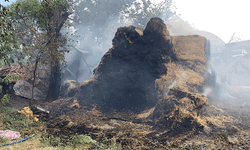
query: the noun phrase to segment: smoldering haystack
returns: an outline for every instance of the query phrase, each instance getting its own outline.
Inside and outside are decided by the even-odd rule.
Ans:
[[[98,107],[105,111],[112,109],[119,110],[131,110],[138,113],[154,107],[154,111],[148,116],[160,118],[167,115],[170,120],[177,120],[183,118],[195,119],[202,108],[208,104],[207,97],[198,93],[203,93],[203,88],[206,80],[211,80],[205,77],[208,76],[207,69],[210,52],[209,47],[209,42],[203,37],[197,35],[191,36],[170,36],[165,23],[161,18],[152,18],[148,23],[144,30],[133,26],[119,27],[112,42],[113,46],[103,57],[93,76],[89,79],[78,84],[78,86],[74,85],[68,88],[67,95],[70,97],[75,97],[81,105],[97,104]]]

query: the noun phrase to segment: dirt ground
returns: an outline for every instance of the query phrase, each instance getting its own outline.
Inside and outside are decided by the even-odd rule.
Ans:
[[[250,149],[250,121],[250,110],[248,104],[242,107],[240,103],[231,105],[227,102],[211,102],[209,106],[204,109],[198,119],[201,119],[202,128],[197,128],[195,127],[188,131],[180,129],[176,130],[170,128],[166,128],[162,125],[158,125],[152,120],[148,119],[148,118],[155,108],[151,108],[142,113],[138,114],[126,111],[117,112],[110,110],[110,113],[103,113],[95,106],[82,106],[73,98],[68,98],[55,101],[53,103],[41,102],[36,101],[34,105],[38,105],[43,108],[50,111],[50,115],[46,116],[39,116],[38,118],[48,123],[47,132],[54,134],[72,135],[76,133],[81,134],[89,134],[94,140],[101,141],[105,138],[116,140],[116,142],[121,144],[124,149],[157,149],[180,148],[190,148],[199,147],[205,149]],[[7,104],[8,107],[12,107],[20,110],[29,104],[29,100],[27,99],[12,95],[10,100],[10,104]],[[166,127],[170,127],[167,124]]]

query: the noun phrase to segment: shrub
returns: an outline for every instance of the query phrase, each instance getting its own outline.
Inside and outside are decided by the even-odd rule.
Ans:
[[[7,75],[6,77],[2,79],[1,77],[0,80],[0,93],[1,95],[3,88],[2,90],[3,86],[1,84],[3,83],[7,84],[7,85],[11,83],[12,80],[18,80],[19,78],[19,74],[18,73],[14,73],[11,77],[11,75]],[[5,94],[1,100],[2,105],[4,106],[9,103],[10,96],[7,94]]]
[[[75,135],[72,140],[72,145],[73,147],[77,147],[79,145],[89,145],[93,146],[97,145],[97,141],[93,140],[90,136],[86,135]]]
[[[4,106],[8,104],[9,102],[10,96],[7,94],[5,94],[1,100],[2,105]]]

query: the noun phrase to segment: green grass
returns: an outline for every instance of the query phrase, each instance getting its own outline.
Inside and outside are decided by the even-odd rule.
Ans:
[[[72,136],[58,135],[60,136],[50,134],[48,133],[44,133],[41,137],[41,145],[44,147],[51,146],[55,147],[59,149],[75,149],[81,147],[83,147],[91,149],[104,150],[108,149],[113,150],[120,150],[122,149],[120,145],[116,144],[116,143],[117,142],[105,139],[104,139],[103,143],[99,143],[91,138],[90,136],[86,135],[81,135],[83,134],[78,135],[78,134]],[[112,144],[103,144],[107,142],[108,141]]]
[[[35,122],[32,118],[29,118],[22,114],[17,113],[17,110],[13,108],[7,107],[4,107],[0,108],[0,130],[9,130],[16,131],[20,132],[21,136],[20,138],[15,140],[15,141],[31,135],[37,132],[33,129],[37,127],[41,124],[39,122]],[[0,143],[9,143],[14,141],[0,138]]]
[[[1,108],[0,109],[0,113],[8,113],[9,114],[17,111],[18,110],[13,108],[7,107],[3,107]]]
[[[2,116],[0,117],[0,121],[2,122],[4,127],[3,130],[6,130],[19,131],[22,136],[26,135],[30,135],[35,133],[35,130],[32,128],[40,125],[36,123],[34,123],[35,121],[30,118],[29,118],[22,114],[9,114],[11,115]]]
[[[0,143],[9,143],[10,141],[11,140],[0,138]]]
[[[89,146],[94,147],[98,146],[98,145],[97,141],[93,140],[90,136],[86,135],[75,135],[72,139],[72,146],[75,148],[80,145],[91,145]]]

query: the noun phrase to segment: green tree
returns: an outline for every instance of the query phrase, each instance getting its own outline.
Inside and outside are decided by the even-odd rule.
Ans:
[[[71,10],[70,6],[70,2],[66,0],[45,0],[41,3],[43,7],[43,14],[46,14],[45,19],[45,21],[41,20],[42,23],[45,22],[43,25],[45,25],[46,33],[47,31],[47,36],[51,38],[48,43],[49,54],[49,58],[51,65],[51,72],[49,90],[47,96],[47,100],[49,101],[58,99],[60,92],[61,81],[60,66],[60,61],[65,59],[64,58],[65,50],[59,50],[59,47],[63,46],[66,42],[63,37],[60,33],[60,31],[68,18],[73,12]]]
[[[79,4],[75,6],[75,12],[74,21],[76,24],[77,25],[86,26],[90,25],[92,26],[101,27],[105,24],[110,21],[109,18],[110,17],[118,17],[130,7],[131,7],[136,0],[78,0],[77,3],[79,3]]]
[[[46,60],[50,62],[51,69],[50,70],[50,81],[49,88],[47,96],[47,101],[51,101],[56,99],[59,97],[60,91],[61,78],[60,71],[60,62],[63,62],[65,65],[64,55],[67,50],[58,48],[66,45],[66,38],[60,32],[65,23],[69,16],[72,12],[71,9],[72,1],[68,0],[44,0],[40,1],[36,0],[18,0],[15,4],[11,6],[13,11],[17,4],[20,8],[20,12],[17,16],[12,16],[12,19],[16,21],[16,27],[21,31],[25,30],[23,25],[27,25],[34,29],[37,28],[35,32],[30,32],[30,34],[23,35],[24,38],[31,39],[30,42],[32,42],[35,36],[40,32],[45,33],[46,37],[46,42],[42,42],[45,46],[43,50],[39,49],[36,45],[33,50],[39,53],[39,58],[38,55],[33,55],[35,64],[38,64],[37,60],[39,61],[41,55],[46,55]],[[29,46],[32,50],[32,46],[26,44],[37,45],[33,43],[29,43],[29,40],[26,40],[23,46]],[[39,42],[39,39],[34,41]]]
[[[0,41],[0,69],[3,65],[3,63],[8,64],[10,64],[12,60],[13,59],[9,58],[9,55],[13,48],[18,48],[18,41],[16,38],[15,30],[14,30],[12,22],[8,17],[11,13],[8,8],[7,8],[0,4]],[[18,5],[15,8],[17,11]],[[9,0],[4,0],[7,1]]]
[[[149,20],[153,17],[165,17],[161,19],[168,20],[171,16],[175,15],[175,11],[174,13],[171,9],[172,4],[172,0],[165,0],[157,4],[152,3],[150,0],[142,0],[142,4],[138,2],[136,2],[134,3],[134,7],[132,7],[129,9],[129,13],[126,18],[126,16],[124,16],[124,18],[132,20],[133,24],[134,25],[138,27],[145,28],[146,25]]]
[[[22,46],[22,52],[26,54],[24,55],[19,55],[18,59],[20,60],[18,61],[25,59],[26,56],[29,56],[27,60],[27,65],[26,63],[27,68],[33,67],[32,74],[33,74],[32,77],[33,80],[32,85],[32,92],[31,90],[32,96],[30,102],[30,106],[32,105],[34,97],[34,91],[36,80],[38,67],[39,63],[43,63],[43,64],[49,60],[47,58],[49,57],[50,51],[47,46],[49,42],[47,39],[48,39],[46,32],[40,32],[33,26],[31,26],[23,31],[21,35],[19,35],[20,40],[19,41]],[[30,45],[26,46],[26,43],[30,43]],[[25,38],[25,36],[27,36],[30,38]],[[20,61],[19,64],[23,65]],[[32,37],[29,36],[32,35]]]
[[[18,41],[16,38],[15,30],[14,30],[12,22],[8,17],[11,13],[8,8],[7,8],[0,4],[0,69],[2,68],[4,64],[9,66],[12,61],[12,59],[9,55],[13,48],[18,48]],[[2,84],[6,84],[8,85],[11,81],[13,78],[15,81],[16,77],[16,73],[14,76],[7,76],[3,78],[0,78],[0,95],[2,92]],[[1,100],[2,104],[5,105],[9,102],[9,95],[5,93],[2,99]],[[18,10],[18,4],[15,9]],[[7,1],[9,0],[4,0]]]

